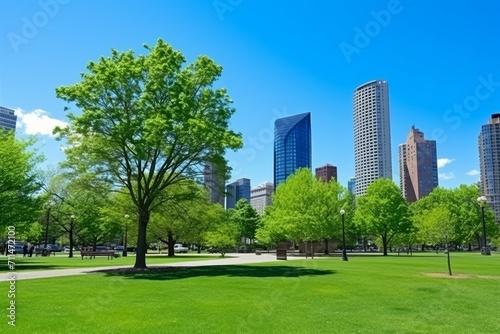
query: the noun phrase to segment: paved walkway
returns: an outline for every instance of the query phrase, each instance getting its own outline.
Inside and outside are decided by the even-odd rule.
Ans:
[[[269,262],[277,261],[275,253],[262,253],[262,255],[256,255],[252,253],[248,253],[246,254],[229,254],[230,258],[215,258],[211,260],[194,261],[158,264],[152,264],[151,267],[194,267],[203,266],[226,265],[230,265],[254,263]],[[102,270],[125,268],[129,268],[132,266],[128,265],[129,266],[112,266],[104,267],[82,268],[47,270],[9,272],[0,276],[0,282],[5,281],[9,281],[14,273],[16,274],[16,280],[44,278],[67,276],[79,275],[91,273]],[[296,257],[292,256],[287,258],[291,260],[296,259],[305,259],[302,257]]]

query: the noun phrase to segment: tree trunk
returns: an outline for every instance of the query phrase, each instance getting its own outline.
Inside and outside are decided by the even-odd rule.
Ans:
[[[168,239],[168,257],[173,257],[175,256],[174,249],[174,245],[175,241],[173,238],[173,234],[171,230],[170,229],[167,233]]]
[[[147,225],[149,221],[149,211],[139,209],[138,235],[137,245],[136,250],[136,259],[134,267],[136,269],[143,270],[147,269],[146,262],[146,253],[147,249],[146,240],[146,235]]]
[[[329,255],[329,252],[328,245],[329,247],[328,243],[328,239],[325,239],[324,242],[325,242],[325,246],[324,255]]]
[[[201,244],[197,244],[197,253],[200,254],[201,254]]]
[[[387,256],[388,255],[387,248],[388,248],[387,235],[385,234],[382,235],[383,249],[383,256]]]

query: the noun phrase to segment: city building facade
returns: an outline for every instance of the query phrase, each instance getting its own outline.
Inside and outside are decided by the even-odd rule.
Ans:
[[[353,194],[355,193],[356,179],[355,177],[350,177],[350,179],[348,181],[348,189],[351,194]]]
[[[272,195],[274,191],[274,184],[269,182],[265,182],[258,185],[258,186],[251,190],[251,195],[250,204],[261,216],[264,212],[265,207],[272,204]]]
[[[2,128],[6,130],[10,130],[15,131],[16,127],[17,117],[14,110],[3,107],[0,106],[0,128]]]
[[[327,163],[327,164],[324,165],[317,168],[315,168],[315,174],[316,178],[320,179],[327,183],[333,178],[336,182],[337,180],[337,167]]]
[[[304,113],[275,120],[274,139],[274,186],[276,187],[285,180],[299,168],[307,168],[311,169],[312,162],[311,139],[311,117],[310,113]]]
[[[488,205],[494,212],[497,223],[500,222],[500,112],[492,115],[488,122],[488,124],[482,125],[480,133],[478,137],[478,145],[480,168],[480,186],[482,194],[487,198]]]
[[[381,80],[374,80],[357,87],[354,92],[353,107],[354,143],[355,171],[356,184],[355,195],[362,195],[366,192],[366,188],[374,181],[383,177],[392,179],[391,137],[390,132],[389,98],[388,82]]]
[[[399,161],[400,183],[401,192],[408,202],[413,202],[429,194],[434,188],[438,186],[438,178],[437,155],[436,141],[432,140],[426,140],[423,133],[413,125],[407,137],[406,143],[399,145]]]
[[[225,175],[224,171],[219,171],[215,163],[210,162],[206,162],[204,168],[203,183],[209,194],[210,199],[212,203],[219,203],[224,208],[225,195],[224,197],[225,185]]]
[[[235,182],[231,183],[226,186],[226,209],[234,208],[236,203],[239,199],[245,198],[250,204],[250,194],[251,188],[250,183],[250,179],[245,178],[241,178],[236,180]]]

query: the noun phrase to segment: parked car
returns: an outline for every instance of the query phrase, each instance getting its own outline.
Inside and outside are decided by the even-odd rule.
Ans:
[[[124,246],[116,246],[115,249],[116,252],[123,252],[124,248]]]
[[[214,247],[209,247],[207,250],[207,252],[211,254],[218,253],[218,250]]]
[[[175,244],[174,247],[174,253],[186,253],[188,252],[188,248],[183,246],[182,244]]]
[[[62,252],[62,249],[56,244],[47,244],[47,249],[50,249],[51,252]]]

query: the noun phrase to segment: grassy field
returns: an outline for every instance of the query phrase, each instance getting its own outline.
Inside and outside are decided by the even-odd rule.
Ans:
[[[80,276],[18,281],[16,288],[16,328],[7,326],[7,303],[2,301],[1,333],[246,333],[495,333],[500,333],[498,314],[500,307],[500,255],[482,256],[477,253],[452,253],[453,277],[448,277],[445,255],[429,253],[410,256],[350,256],[348,262],[341,262],[338,257],[275,262],[251,265],[186,268],[161,272],[142,272],[102,273]],[[4,281],[0,286],[1,295],[6,295],[9,286]]]
[[[133,266],[135,262],[135,256],[131,253],[126,257],[113,258],[108,260],[107,257],[97,257],[93,259],[86,258],[82,260],[80,255],[77,251],[73,258],[68,258],[68,253],[59,253],[55,256],[43,257],[28,257],[16,256],[15,261],[16,267],[16,271],[39,270],[79,268],[128,265]],[[188,253],[189,254],[178,254],[174,257],[169,258],[166,254],[160,255],[147,255],[146,261],[148,265],[185,261],[195,261],[220,258],[216,255]],[[7,257],[3,255],[0,259],[0,268],[7,268]]]

